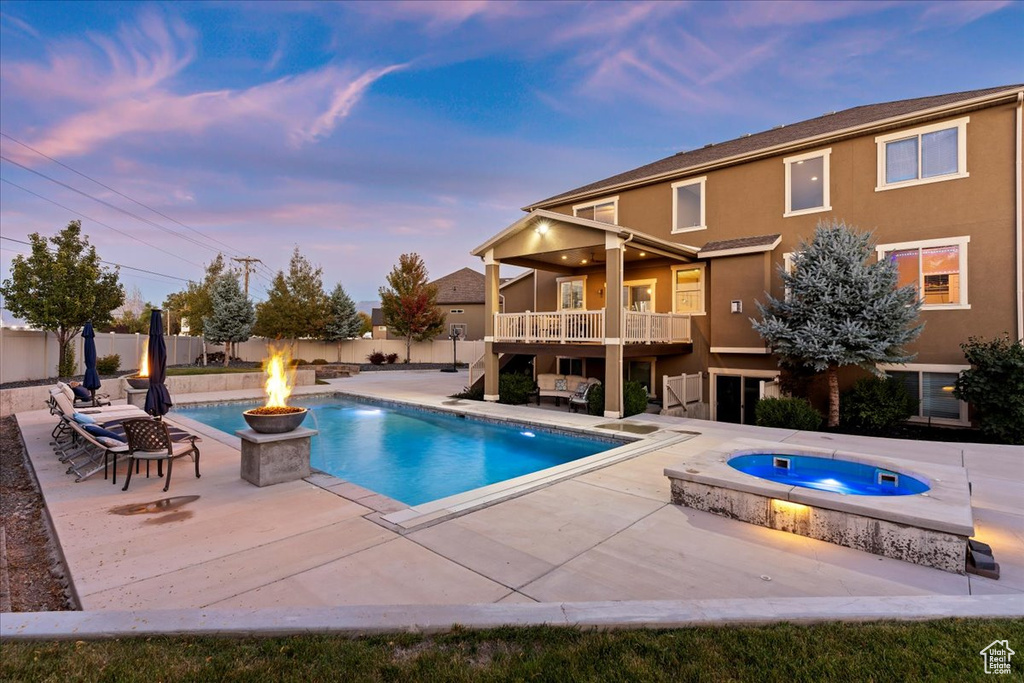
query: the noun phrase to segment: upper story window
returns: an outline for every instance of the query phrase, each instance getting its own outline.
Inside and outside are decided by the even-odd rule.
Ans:
[[[690,267],[675,267],[673,271],[673,313],[704,314],[704,300],[703,269]]]
[[[466,311],[465,310],[461,308],[453,308],[448,312],[451,314],[462,314]]]
[[[969,308],[967,293],[967,248],[970,238],[966,236],[912,242],[877,245],[876,249],[879,259],[885,258],[893,262],[897,267],[899,275],[898,286],[915,285],[922,294],[922,309],[948,309]]]
[[[830,148],[790,157],[784,159],[785,171],[785,217],[831,210],[830,199]]]
[[[680,233],[706,229],[705,208],[705,192],[706,176],[677,182],[671,185],[673,195],[673,214],[672,233]]]
[[[937,182],[969,176],[966,165],[966,127],[969,117],[876,137],[878,164],[877,191],[900,187]]]
[[[610,198],[607,198],[594,202],[572,206],[574,216],[591,220],[612,224],[618,224],[618,196]]]
[[[585,277],[575,277],[571,278],[561,278],[557,279],[559,291],[559,310],[579,310],[585,308]]]
[[[623,305],[627,310],[643,312],[655,312],[655,297],[656,279],[646,280],[628,281],[623,283]]]

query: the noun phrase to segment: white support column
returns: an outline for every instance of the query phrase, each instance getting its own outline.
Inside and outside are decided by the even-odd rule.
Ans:
[[[498,402],[499,396],[499,368],[498,355],[493,351],[495,328],[495,315],[498,311],[499,299],[500,271],[500,262],[493,258],[493,251],[488,251],[484,257],[485,274],[484,367],[484,401]]]
[[[623,240],[616,235],[606,234],[606,304],[604,336],[605,340],[605,407],[604,416],[610,418],[622,418],[624,405],[622,376],[623,370],[623,327],[624,311],[622,298],[623,276]]]

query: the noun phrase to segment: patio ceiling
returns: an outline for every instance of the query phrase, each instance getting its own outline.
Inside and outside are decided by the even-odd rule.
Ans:
[[[576,268],[598,265],[606,261],[606,238],[610,235],[626,241],[624,256],[625,262],[636,262],[659,257],[664,257],[683,262],[696,261],[697,248],[670,242],[625,227],[566,215],[545,210],[535,210],[476,248],[471,253],[482,258],[489,252],[502,263],[544,270],[569,272]]]

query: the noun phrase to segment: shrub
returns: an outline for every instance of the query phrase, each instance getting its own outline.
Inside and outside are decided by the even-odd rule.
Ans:
[[[73,345],[68,344],[65,348],[58,364],[58,374],[60,377],[69,378],[75,374],[76,365],[75,360],[75,351]]]
[[[115,354],[101,357],[97,359],[96,367],[97,371],[100,375],[111,375],[117,373],[120,367],[121,360],[119,355]]]
[[[892,377],[885,378],[869,377],[857,381],[850,391],[844,393],[840,402],[841,422],[844,427],[871,432],[882,432],[902,423],[917,413],[918,398],[910,395],[902,381]]]
[[[532,377],[528,375],[516,373],[506,373],[499,376],[499,403],[515,405],[524,404],[528,402],[530,394],[534,391],[535,385]]]
[[[648,395],[646,389],[638,381],[627,381],[623,388],[623,396],[624,404],[623,416],[626,417],[633,415],[645,413],[648,405]]]
[[[588,405],[588,414],[594,416],[602,417],[604,414],[605,403],[604,394],[604,386],[600,384],[592,386],[589,390],[587,395]]]
[[[386,355],[385,359],[386,359],[387,364],[392,364],[396,363],[399,357],[398,353],[391,353]]]
[[[299,358],[294,360],[294,364],[298,366],[302,366],[309,365],[309,362],[304,359]]]
[[[483,401],[484,389],[482,385],[479,385],[474,388],[466,387],[461,392],[451,395],[450,398]]]
[[[328,360],[322,358],[318,358],[311,361],[310,364],[315,365],[326,365],[328,364]]]
[[[821,414],[813,408],[807,400],[799,398],[768,398],[759,400],[755,407],[756,421],[757,426],[784,428],[811,431],[815,430],[821,425],[823,418]]]
[[[1001,442],[1011,444],[1024,444],[1024,346],[1020,340],[1011,341],[1009,335],[989,341],[973,337],[960,346],[972,367],[960,373],[954,388],[954,396],[971,404],[983,433]]]
[[[374,365],[381,365],[385,363],[386,357],[384,353],[379,351],[375,351],[367,356],[367,360]]]

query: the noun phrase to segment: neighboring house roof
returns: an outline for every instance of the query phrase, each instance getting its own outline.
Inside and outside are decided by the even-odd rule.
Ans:
[[[485,275],[466,267],[431,282],[438,290],[436,302],[440,304],[483,304],[485,299]]]
[[[704,258],[770,251],[777,247],[781,241],[781,234],[769,234],[771,235],[754,236],[708,242],[698,251],[698,256]]]
[[[385,326],[384,317],[382,308],[373,308],[371,312],[371,322],[372,326]]]
[[[972,100],[998,94],[1013,94],[1024,86],[1020,84],[860,106],[792,124],[718,143],[706,145],[701,148],[676,154],[654,162],[565,192],[524,207],[526,211],[538,208],[544,208],[619,188],[663,179],[668,176],[683,176],[690,172],[717,163],[735,163],[762,152],[827,137],[837,137],[844,133],[852,134],[862,128],[944,107],[967,103]]]

